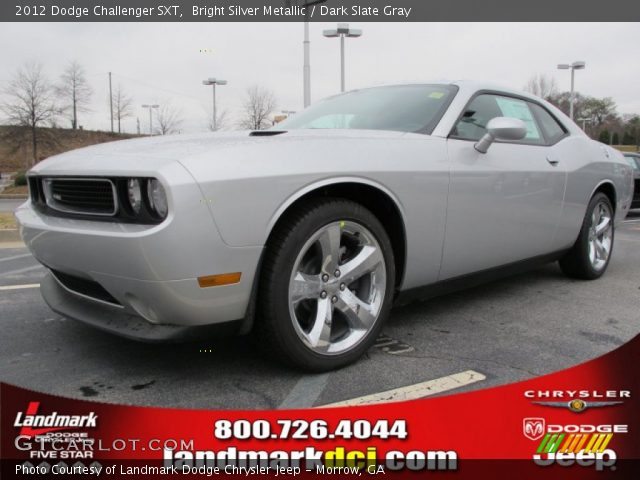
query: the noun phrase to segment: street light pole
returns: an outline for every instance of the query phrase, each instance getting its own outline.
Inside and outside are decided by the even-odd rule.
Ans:
[[[142,105],[143,108],[147,108],[149,111],[149,135],[151,136],[153,135],[152,124],[152,109],[156,109],[160,107],[159,106],[158,104],[146,104]]]
[[[345,92],[345,40],[344,35],[340,35],[341,51],[341,92]]]
[[[109,85],[110,107],[110,117],[111,131],[113,134],[114,130],[114,124],[113,109],[113,105],[112,84],[112,73],[108,72],[109,81]]]
[[[341,92],[345,92],[345,37],[352,38],[356,38],[362,36],[362,30],[350,28],[348,24],[344,23],[338,24],[336,29],[324,30],[323,32],[323,36],[330,38],[340,37],[341,73]]]
[[[311,86],[310,81],[310,51],[309,28],[308,14],[304,14],[306,19],[304,23],[303,58],[303,104],[305,108],[309,106],[311,102],[311,94],[310,90]]]
[[[584,61],[576,61],[571,64],[560,64],[556,67],[559,69],[571,69],[571,80],[570,103],[570,115],[569,115],[572,120],[574,119],[574,111],[575,93],[574,84],[575,70],[585,69],[586,64]]]
[[[226,85],[228,81],[214,78],[209,78],[203,81],[203,85],[211,85],[212,87],[213,96],[212,100],[213,100],[212,106],[213,114],[213,122],[212,120],[213,131],[217,131],[217,120],[216,97],[216,85]]]

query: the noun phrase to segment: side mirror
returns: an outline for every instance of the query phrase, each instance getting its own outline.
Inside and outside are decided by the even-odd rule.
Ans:
[[[496,140],[521,140],[526,136],[527,132],[526,124],[522,120],[509,117],[495,117],[489,121],[486,128],[488,132],[473,146],[479,153],[486,153],[491,144]]]

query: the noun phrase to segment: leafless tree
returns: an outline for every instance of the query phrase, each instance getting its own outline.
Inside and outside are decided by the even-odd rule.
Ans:
[[[217,118],[215,123],[215,127],[214,129],[213,114],[211,113],[208,114],[208,128],[211,132],[216,131],[225,130],[227,126],[228,110],[217,111]]]
[[[182,111],[178,108],[174,107],[169,101],[164,101],[156,112],[156,126],[154,130],[155,134],[160,135],[166,135],[180,132],[179,128],[183,122]]]
[[[123,89],[120,83],[116,88],[113,94],[113,113],[118,125],[118,133],[121,133],[121,124],[122,120],[133,115],[133,100]]]
[[[39,63],[28,63],[18,70],[4,91],[7,99],[0,107],[6,116],[9,124],[28,128],[32,151],[31,166],[38,161],[38,145],[43,135],[38,129],[51,123],[59,112],[54,99],[53,88],[43,72],[42,67]],[[24,134],[13,138],[23,145]]]
[[[240,127],[244,129],[260,130],[272,125],[269,117],[276,108],[276,101],[273,92],[263,87],[253,86],[247,89],[244,105],[244,115],[240,122]]]
[[[546,100],[558,94],[558,88],[555,79],[542,74],[538,75],[533,75],[525,85],[524,90],[530,93]]]
[[[68,64],[60,78],[59,84],[56,88],[56,94],[65,99],[62,105],[65,113],[71,121],[71,125],[74,130],[78,128],[78,112],[86,112],[90,111],[89,106],[93,91],[86,78],[83,67],[77,61],[73,61]]]

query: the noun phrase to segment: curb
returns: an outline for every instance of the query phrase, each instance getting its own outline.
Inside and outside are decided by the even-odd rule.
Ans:
[[[22,239],[19,233],[19,229],[0,229],[0,243],[5,242],[22,242]]]
[[[28,195],[24,194],[0,194],[0,199],[24,199],[24,200],[28,199]]]

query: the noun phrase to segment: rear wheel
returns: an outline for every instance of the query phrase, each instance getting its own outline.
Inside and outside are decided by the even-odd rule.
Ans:
[[[395,278],[393,255],[390,242],[384,229],[376,217],[361,205],[345,200],[330,200],[322,199],[308,203],[292,212],[274,234],[267,251],[262,275],[259,302],[261,317],[256,327],[260,343],[286,362],[308,370],[321,371],[341,367],[358,359],[374,342],[390,309]]]
[[[564,273],[570,277],[584,279],[595,279],[600,277],[606,270],[609,263],[614,241],[614,217],[612,203],[604,193],[597,193],[590,201],[578,239],[572,248],[559,262]]]

